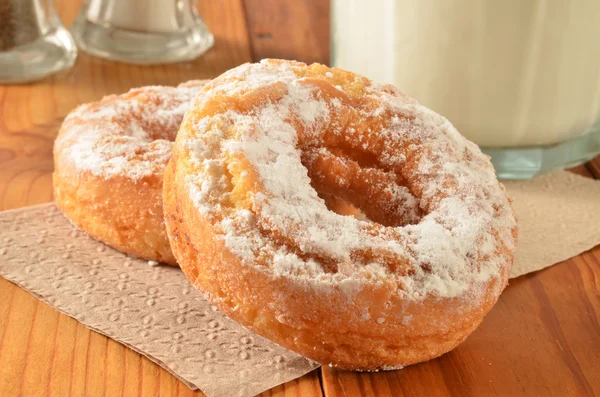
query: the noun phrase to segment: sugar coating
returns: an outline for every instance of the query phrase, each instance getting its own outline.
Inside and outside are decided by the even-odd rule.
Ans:
[[[187,176],[187,189],[201,214],[216,225],[226,246],[250,267],[267,254],[269,266],[275,277],[291,277],[315,288],[336,288],[350,295],[358,293],[365,284],[395,281],[399,287],[396,293],[405,299],[419,301],[430,297],[484,296],[488,282],[499,275],[505,265],[512,261],[504,251],[514,252],[514,229],[516,222],[510,205],[487,157],[473,144],[460,135],[449,121],[400,93],[390,93],[389,87],[371,83],[367,88],[367,96],[377,99],[381,106],[363,117],[381,117],[390,112],[394,115],[385,129],[367,132],[368,136],[387,141],[379,155],[380,166],[398,170],[405,166],[408,154],[417,159],[412,173],[414,197],[425,214],[418,223],[395,227],[385,227],[330,211],[311,184],[307,169],[302,163],[296,122],[301,122],[304,132],[303,139],[320,143],[325,129],[336,129],[331,123],[335,113],[342,106],[339,100],[326,101],[320,97],[317,86],[305,83],[293,66],[264,62],[239,66],[215,80],[204,96],[197,99],[194,107],[201,109],[214,97],[245,96],[260,88],[278,84],[283,87],[285,95],[277,101],[263,101],[253,111],[243,113],[230,110],[199,120],[183,121],[193,131],[180,141],[198,172]],[[227,208],[225,204],[231,193],[231,175],[242,160],[248,161],[259,176],[264,190],[250,196],[251,206],[243,209]],[[394,272],[387,262],[391,256],[398,262],[408,261],[412,264],[411,272]],[[276,244],[270,234],[289,236],[297,247]],[[335,271],[328,270],[319,260],[323,256],[335,261]],[[395,195],[406,195],[406,189],[380,186]],[[403,152],[394,148],[394,142],[411,142]],[[376,252],[367,263],[361,257],[360,252]],[[224,138],[231,129],[238,131],[234,138]],[[239,183],[243,182],[244,175],[239,175]]]
[[[59,134],[56,144],[78,170],[90,172],[94,175],[107,179],[116,176],[123,176],[135,180],[162,172],[171,155],[174,139],[186,110],[203,87],[204,82],[192,81],[176,87],[151,86],[134,89],[123,95],[106,97],[98,102],[82,105],[68,115]]]

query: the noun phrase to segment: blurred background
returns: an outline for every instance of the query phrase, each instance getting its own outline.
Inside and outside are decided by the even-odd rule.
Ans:
[[[98,100],[106,95],[125,92],[134,87],[146,85],[175,85],[191,79],[213,78],[233,67],[266,57],[281,57],[311,62],[316,61],[326,63],[329,57],[329,5],[328,1],[264,0],[200,0],[195,3],[199,14],[214,37],[214,45],[201,56],[191,61],[146,66],[108,60],[79,51],[72,65],[63,70],[31,82],[0,81],[0,196],[0,211],[52,201],[53,142],[65,116],[78,105]],[[79,0],[60,0],[25,4],[31,0],[0,0],[0,39],[3,43],[0,49],[0,73],[9,72],[8,63],[15,50],[14,34],[23,34],[18,25],[32,27],[31,23],[23,25],[16,18],[14,6],[26,8],[21,15],[42,15],[42,28],[33,27],[34,34],[20,36],[24,42],[39,39],[40,33],[52,33],[43,11],[49,4],[54,6],[57,17],[68,30],[82,10],[83,1]],[[32,59],[20,59],[23,65],[31,64]]]
[[[6,129],[26,130],[34,127],[54,135],[64,116],[76,105],[143,85],[174,85],[190,79],[212,78],[239,64],[271,57],[322,63],[351,70],[383,83],[392,83],[448,119],[465,135],[490,155],[500,178],[525,179],[546,171],[574,166],[600,154],[600,57],[595,38],[600,36],[600,3],[596,0],[505,0],[329,0],[33,0],[0,0],[0,79]]]

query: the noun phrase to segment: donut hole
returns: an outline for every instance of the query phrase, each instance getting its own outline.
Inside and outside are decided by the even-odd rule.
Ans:
[[[352,216],[357,219],[366,221],[371,222],[371,220],[358,208],[348,201],[341,198],[337,196],[329,195],[320,193],[319,196],[324,200],[326,205],[329,210],[334,212],[340,215],[348,216]]]
[[[308,172],[312,186],[325,201],[328,209],[341,215],[353,216],[360,220],[372,221],[381,225],[393,227],[419,223],[422,215],[418,200],[411,194],[408,188],[399,182],[399,177],[394,173],[377,168],[371,158],[363,153],[355,153],[352,159],[345,155],[345,151],[339,148],[317,148],[303,151],[302,161]],[[359,156],[362,164],[355,160]]]
[[[328,146],[328,149],[339,157],[344,157],[357,163],[362,168],[380,168],[380,163],[377,157],[373,154],[360,148],[356,147],[352,147],[344,142],[338,142],[334,145]]]
[[[130,111],[132,112],[122,114],[118,119],[112,119],[119,125],[120,135],[128,136],[139,139],[145,142],[151,142],[157,140],[161,140],[174,141],[177,135],[178,130],[183,118],[184,114],[171,114],[162,118],[150,118],[137,111]]]
[[[199,90],[203,83],[190,84],[188,88],[160,87],[148,87],[140,89],[135,89],[124,95],[120,99],[115,101],[113,97],[108,97],[98,104],[94,104],[95,108],[91,110],[101,116],[104,111],[112,123],[116,123],[119,127],[119,135],[133,137],[145,142],[160,140],[174,141],[184,116],[187,106],[193,98],[195,92]]]
[[[327,104],[322,118],[307,123],[301,110],[294,112],[289,121],[297,132],[302,164],[307,169],[311,185],[327,205],[328,209],[341,215],[352,215],[361,220],[369,220],[385,227],[399,227],[419,223],[423,215],[418,194],[413,194],[406,179],[402,173],[388,167],[382,163],[383,153],[389,150],[389,146],[397,146],[396,150],[388,151],[403,157],[404,142],[387,142],[388,134],[383,132],[390,130],[391,119],[409,119],[410,115],[397,114],[397,110],[381,108],[379,102],[368,97],[357,98],[333,86],[326,81],[304,78],[300,84],[307,89],[315,103]],[[355,89],[360,89],[360,82],[353,81],[351,92]]]

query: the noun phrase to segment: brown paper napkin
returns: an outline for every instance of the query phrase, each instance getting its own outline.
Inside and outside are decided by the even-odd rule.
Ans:
[[[513,205],[518,219],[519,235],[516,256],[511,274],[511,278],[542,269],[575,256],[600,244],[600,181],[567,172],[561,171],[540,176],[528,181],[509,181],[505,182],[509,197],[513,198]]]
[[[53,203],[0,213],[0,275],[24,288],[60,311],[76,319],[88,327],[119,341],[153,360],[190,386],[196,386],[209,396],[250,396],[303,375],[319,365],[246,330],[213,308],[187,281],[179,269],[163,266],[150,266],[148,262],[128,257],[94,241],[71,225]],[[565,172],[559,172],[539,177],[531,181],[506,183],[519,220],[520,238],[512,277],[544,268],[578,254],[600,243],[600,182]]]
[[[54,203],[0,213],[0,275],[24,288],[43,301],[87,326],[124,344],[154,361],[193,388],[198,387],[208,396],[252,396],[287,381],[297,378],[319,366],[315,363],[250,332],[212,307],[188,281],[179,269],[167,266],[152,266],[146,261],[130,258],[95,241],[76,229],[60,212]]]

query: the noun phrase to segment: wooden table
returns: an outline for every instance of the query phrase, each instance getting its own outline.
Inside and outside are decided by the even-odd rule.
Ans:
[[[545,270],[513,280],[481,327],[458,348],[438,359],[399,371],[376,373],[353,373],[324,368],[269,391],[264,395],[291,396],[508,396],[553,396],[600,395],[600,246],[577,257]],[[122,92],[136,86],[152,84],[174,84],[193,78],[209,78],[241,63],[266,57],[279,57],[328,63],[328,3],[320,1],[276,0],[200,1],[200,11],[216,38],[215,48],[194,62],[168,66],[140,67],[103,61],[81,54],[70,72],[30,85],[0,86],[0,210],[51,201],[52,145],[61,121],[72,108],[81,103],[96,100],[106,94]],[[61,314],[0,277],[0,396],[187,396],[198,395],[155,364],[118,343],[86,328],[74,320]],[[78,11],[80,0],[57,0],[60,15],[68,27]],[[600,159],[573,170],[589,177],[600,177]]]

